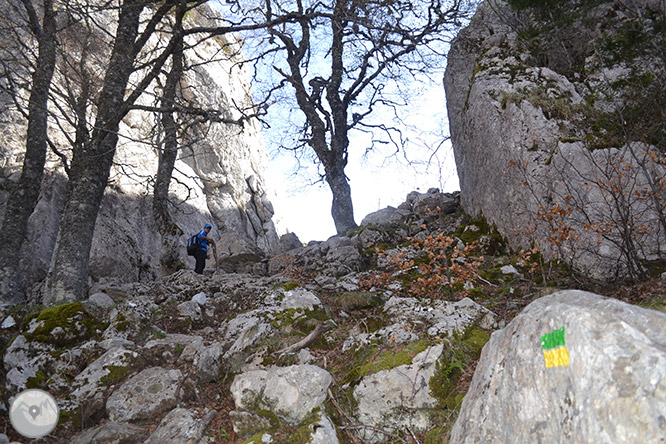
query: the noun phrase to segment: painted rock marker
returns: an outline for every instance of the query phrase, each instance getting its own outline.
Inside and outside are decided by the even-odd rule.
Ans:
[[[541,337],[541,345],[544,355],[546,368],[565,366],[569,366],[569,355],[565,341],[565,325],[559,329],[553,331]]]

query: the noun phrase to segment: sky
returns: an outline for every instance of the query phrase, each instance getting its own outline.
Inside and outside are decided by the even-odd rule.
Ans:
[[[356,223],[360,224],[366,215],[388,206],[396,207],[405,200],[408,193],[412,191],[426,192],[430,188],[438,188],[445,193],[460,190],[450,141],[445,141],[434,156],[429,148],[440,144],[448,133],[448,125],[443,82],[428,84],[414,99],[403,112],[406,116],[405,131],[410,141],[407,153],[414,164],[408,166],[400,153],[397,159],[386,159],[386,153],[379,153],[363,158],[369,139],[359,136],[351,138],[349,163],[346,169],[350,182]],[[326,183],[309,184],[316,178],[297,168],[297,163],[290,154],[271,150],[270,138],[266,141],[271,154],[270,179],[276,192],[273,202],[276,213],[274,218],[279,233],[294,232],[304,244],[313,240],[323,241],[336,234],[330,211],[332,198],[330,190]],[[443,74],[434,77],[443,78]]]

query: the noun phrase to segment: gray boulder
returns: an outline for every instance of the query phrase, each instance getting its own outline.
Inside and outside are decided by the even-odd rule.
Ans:
[[[416,433],[422,433],[434,426],[431,418],[430,411],[438,406],[438,400],[431,396],[429,383],[436,370],[436,363],[442,354],[443,347],[441,344],[429,348],[415,356],[411,364],[399,366],[393,369],[381,371],[364,377],[354,390],[354,398],[358,401],[357,418],[359,423],[371,427],[358,429],[357,436],[365,443],[376,443],[385,442],[388,438],[387,434],[377,431],[380,429],[390,433],[398,429],[408,428]]]
[[[177,408],[172,410],[162,419],[157,428],[143,444],[172,444],[197,443],[201,440],[208,425],[217,412],[211,412],[203,418],[195,418],[189,410],[181,408]]]
[[[88,430],[72,441],[72,444],[135,444],[142,443],[146,437],[146,433],[139,427],[124,423],[114,422],[110,422],[98,427]]]
[[[103,292],[98,292],[93,294],[89,297],[88,302],[94,307],[100,309],[110,309],[114,307],[115,303],[111,297],[107,294]]]
[[[144,370],[126,382],[118,389],[111,394],[107,401],[106,406],[111,421],[122,421],[133,422],[151,419],[175,407],[179,397],[180,384],[183,378],[182,374],[178,369],[170,370],[159,367],[152,367]]]
[[[258,409],[270,410],[280,419],[292,424],[298,424],[310,413],[316,408],[321,406],[326,398],[328,388],[333,379],[327,371],[312,365],[296,365],[287,367],[272,367],[268,370],[252,370],[236,376],[231,386],[231,392],[237,409],[241,411],[250,411]]]
[[[339,442],[336,430],[334,425],[328,416],[322,412],[319,412],[318,421],[308,427],[310,434],[310,443],[315,444],[338,444]]]
[[[303,244],[295,233],[286,233],[280,237],[279,243],[274,252],[276,254],[285,253],[285,252],[301,248],[303,248]]]
[[[54,359],[51,354],[55,350],[51,345],[34,342],[30,342],[22,335],[18,335],[7,349],[4,356],[4,367],[7,372],[5,383],[7,389],[14,393],[21,391],[26,389],[26,385],[30,379],[37,377],[37,373],[43,369],[44,367],[53,363]]]
[[[245,360],[252,352],[252,347],[263,339],[276,333],[284,321],[292,321],[305,316],[310,312],[321,305],[320,301],[312,292],[300,287],[289,291],[275,290],[267,294],[264,299],[263,307],[243,313],[222,324],[219,330],[222,335],[222,346],[226,349],[222,360],[226,368],[232,370],[237,370],[241,368]]]
[[[410,211],[399,209],[390,206],[369,214],[361,221],[361,226],[373,225],[375,226],[389,228],[394,227],[398,227],[406,217],[410,215]]]
[[[428,331],[429,336],[444,335],[450,335],[455,331],[462,333],[468,327],[475,323],[486,330],[497,326],[497,315],[469,298],[464,298],[456,302],[437,300],[427,300],[412,298],[391,297],[384,307],[384,312],[396,321],[415,323],[425,323],[429,326]]]
[[[495,332],[484,348],[469,390],[451,435],[450,444],[495,443],[552,443],[559,442],[612,444],[625,443],[658,444],[666,434],[666,315],[586,292],[567,290],[538,299],[527,307],[502,330]]]
[[[268,273],[272,275],[286,271],[296,269],[306,272],[339,278],[354,271],[360,271],[363,261],[355,242],[344,236],[334,236],[324,242],[311,242],[305,247],[291,250],[271,258],[268,265]]]
[[[7,316],[9,317],[5,318],[0,326],[0,329],[8,329],[13,327],[16,326],[16,322],[12,316]]]
[[[196,354],[193,361],[193,367],[199,380],[202,382],[209,382],[217,379],[222,367],[222,357],[224,353],[224,349],[220,343],[215,342],[210,345],[200,348]]]
[[[70,397],[72,401],[72,408],[85,406],[88,412],[92,413],[104,408],[104,399],[103,387],[116,383],[130,371],[132,362],[137,358],[138,353],[121,348],[115,347],[107,351],[100,357],[94,361],[75,377],[72,383],[73,390]]]
[[[200,304],[192,300],[186,301],[176,306],[176,308],[181,318],[189,319],[193,321],[197,321],[201,320],[202,316],[202,312]]]
[[[272,427],[270,420],[264,416],[249,412],[243,411],[231,411],[229,414],[234,432],[241,437],[248,437],[264,431],[270,430]]]
[[[404,210],[408,210],[419,217],[428,217],[441,216],[454,213],[460,209],[460,192],[450,193],[441,193],[438,189],[434,188],[424,193],[420,193],[415,191],[408,194],[405,202],[398,207]]]
[[[418,330],[424,329],[429,336],[448,336],[454,333],[462,333],[474,324],[484,329],[492,329],[498,327],[498,316],[468,297],[456,302],[437,300],[428,300],[412,298],[403,298],[393,296],[385,303],[383,310],[393,323],[372,333],[354,332],[343,344],[343,351],[354,350],[361,346],[365,346],[373,341],[405,343],[419,339]]]

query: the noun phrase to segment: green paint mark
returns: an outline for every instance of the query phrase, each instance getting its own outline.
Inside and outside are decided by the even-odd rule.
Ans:
[[[559,329],[553,331],[541,337],[541,345],[543,350],[547,350],[555,348],[561,346],[565,346],[565,325]]]

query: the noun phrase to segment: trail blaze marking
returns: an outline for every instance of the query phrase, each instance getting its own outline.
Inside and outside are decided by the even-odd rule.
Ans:
[[[541,337],[541,345],[545,360],[545,364],[546,368],[569,366],[569,354],[565,342],[565,325],[559,329],[553,331]]]

